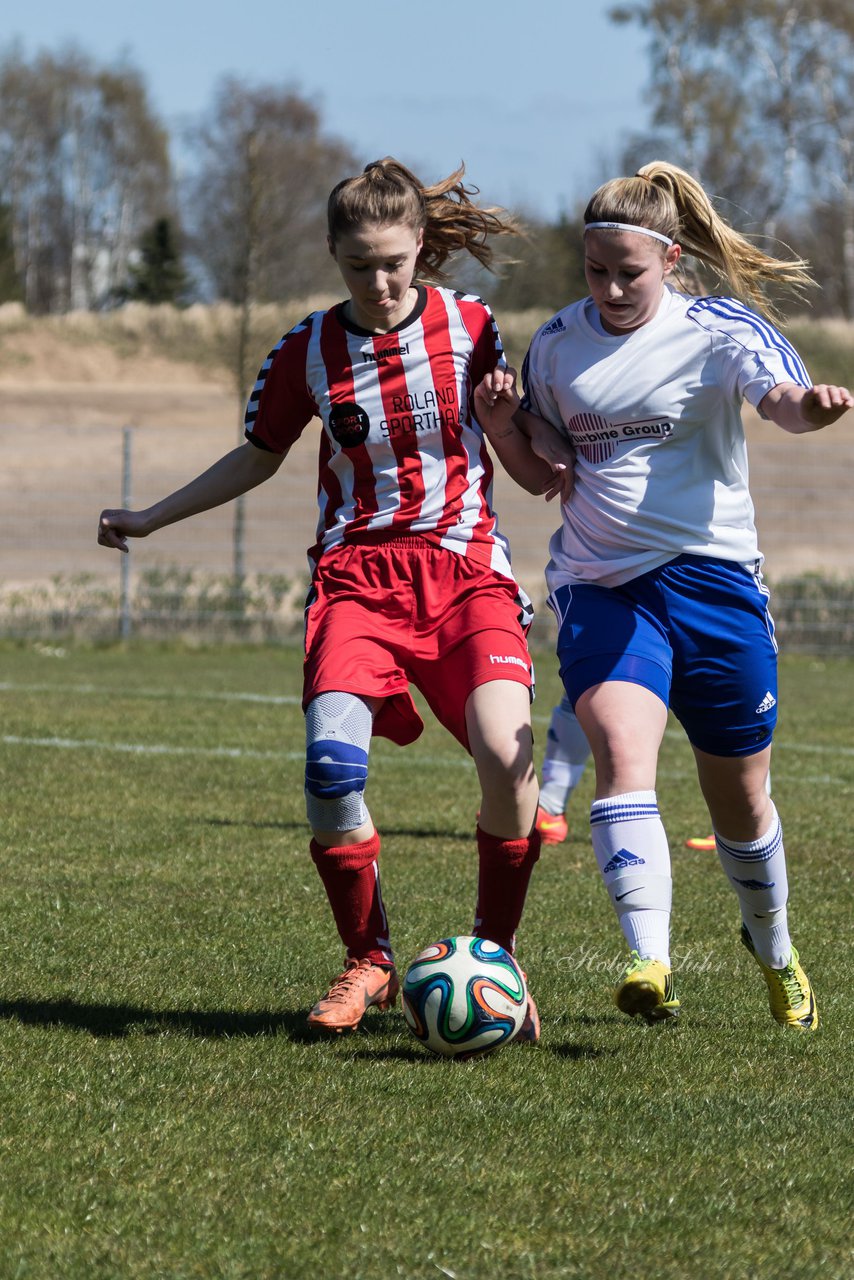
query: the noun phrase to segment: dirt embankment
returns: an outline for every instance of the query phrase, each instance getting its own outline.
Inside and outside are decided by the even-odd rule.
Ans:
[[[106,572],[109,559],[93,543],[98,510],[121,501],[122,427],[133,427],[133,502],[140,506],[185,482],[240,439],[240,410],[228,372],[208,361],[185,359],[178,335],[171,353],[140,340],[101,341],[91,327],[18,321],[4,324],[0,307],[0,576],[5,582],[47,579],[55,573]],[[807,570],[850,576],[854,569],[854,518],[848,490],[854,455],[854,432],[846,422],[817,435],[790,436],[747,413],[751,479],[768,576],[774,580]],[[301,572],[314,527],[316,433],[309,429],[274,482],[251,497],[248,569]],[[502,526],[512,540],[516,570],[529,592],[540,598],[548,538],[558,523],[557,509],[534,500],[500,474],[495,485]],[[220,512],[198,518],[192,531],[165,530],[137,556],[229,570],[230,517]],[[259,364],[271,344],[266,334],[258,340]]]

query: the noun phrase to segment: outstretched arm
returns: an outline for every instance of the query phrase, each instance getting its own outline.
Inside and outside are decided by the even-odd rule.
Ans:
[[[131,537],[145,537],[163,527],[227,502],[256,487],[275,473],[281,465],[286,455],[269,452],[247,442],[219,459],[213,466],[180,489],[145,510],[104,509],[99,519],[98,532],[99,545],[128,552],[127,539]]]
[[[845,412],[854,407],[854,397],[846,387],[822,384],[806,389],[792,383],[781,383],[768,392],[760,403],[759,408],[764,415],[788,432],[799,434],[819,430],[838,420]]]
[[[558,495],[566,502],[572,487],[574,452],[568,442],[545,421],[521,409],[515,386],[515,371],[510,368],[497,368],[485,377],[475,391],[475,403],[477,418],[503,466],[514,480],[532,494],[543,495],[549,500]]]

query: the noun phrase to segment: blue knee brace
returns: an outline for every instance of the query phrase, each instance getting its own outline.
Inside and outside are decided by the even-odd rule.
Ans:
[[[307,753],[305,780],[306,810],[309,823],[314,828],[335,831],[354,830],[363,824],[367,816],[363,795],[367,779],[368,755],[361,747],[336,739],[317,740],[309,746]]]
[[[338,739],[324,739],[308,744],[305,777],[306,791],[312,796],[326,800],[340,798],[353,791],[363,792],[367,781],[368,755],[361,747]]]
[[[369,706],[355,695],[331,692],[318,695],[306,709],[306,756],[305,789],[307,816],[313,828],[334,831],[350,831],[360,826],[368,819],[363,797],[368,773],[368,753],[372,730],[372,716]]]

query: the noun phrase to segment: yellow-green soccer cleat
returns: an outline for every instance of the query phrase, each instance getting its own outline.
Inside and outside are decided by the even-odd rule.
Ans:
[[[764,977],[768,990],[771,1013],[778,1024],[800,1031],[812,1031],[818,1029],[819,1017],[814,994],[809,979],[800,964],[798,952],[793,945],[790,963],[782,969],[774,969],[764,964],[757,956],[751,936],[746,926],[742,924],[741,941],[754,958]]]
[[[630,961],[613,996],[618,1008],[630,1016],[641,1016],[650,1025],[675,1018],[679,1015],[680,1001],[675,998],[672,973],[662,962],[652,958],[641,957],[636,951],[632,951]]]

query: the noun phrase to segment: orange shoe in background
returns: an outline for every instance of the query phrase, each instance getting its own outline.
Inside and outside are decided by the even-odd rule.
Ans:
[[[535,824],[535,828],[540,834],[543,844],[558,844],[563,842],[567,839],[568,831],[568,826],[565,816],[561,814],[555,815],[550,813],[538,806]]]
[[[701,851],[716,851],[716,841],[714,835],[706,837],[692,837],[685,840],[685,847],[692,850]]]
[[[374,1006],[383,1011],[394,1004],[399,990],[399,981],[394,968],[375,965],[368,959],[348,961],[344,970],[335,980],[326,994],[317,1002],[308,1015],[308,1025],[316,1029],[338,1033],[356,1029],[367,1009]]]

